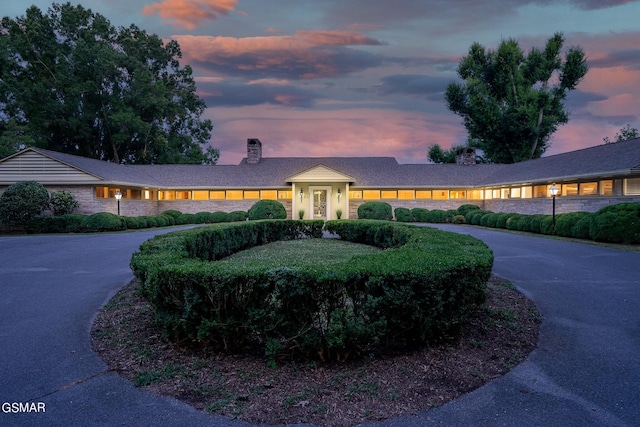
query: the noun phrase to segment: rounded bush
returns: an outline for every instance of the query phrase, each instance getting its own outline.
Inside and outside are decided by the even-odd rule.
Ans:
[[[447,212],[443,210],[439,209],[432,209],[434,210],[430,210],[427,214],[427,222],[430,223],[445,223],[446,221],[447,216]]]
[[[552,235],[556,232],[555,231],[553,227],[553,219],[552,215],[545,215],[540,224],[540,233],[543,234],[548,235]]]
[[[228,220],[231,222],[246,221],[248,217],[248,216],[247,212],[243,211],[233,211],[228,214]]]
[[[556,220],[556,231],[557,235],[564,237],[573,237],[573,228],[580,220],[586,216],[590,216],[590,214],[586,212],[574,212],[570,213],[565,213],[557,215]]]
[[[575,238],[582,239],[591,239],[590,232],[590,225],[591,217],[594,215],[588,212],[587,215],[582,216],[573,226],[571,232],[571,236]]]
[[[40,214],[49,207],[50,199],[49,193],[44,186],[34,181],[22,181],[9,186],[0,196],[0,222],[9,226],[24,227],[30,219]]]
[[[519,220],[518,223],[518,230],[521,231],[526,232],[530,232],[531,230],[531,226],[532,216],[530,215],[522,215]]]
[[[59,191],[52,192],[50,196],[50,206],[52,210],[54,215],[59,216],[63,215],[70,214],[80,205],[73,194],[66,190]]]
[[[358,219],[362,219],[385,220],[390,221],[393,219],[392,208],[390,204],[385,202],[366,202],[358,207],[357,211]]]
[[[425,208],[414,208],[412,209],[411,210],[411,214],[413,218],[413,221],[418,222],[429,222],[429,210]]]
[[[498,214],[496,213],[491,212],[486,215],[486,227],[496,228],[496,223],[498,218]]]
[[[212,222],[211,217],[211,212],[203,211],[195,214],[194,213],[193,219],[193,223],[198,224],[205,224],[210,223]]]
[[[499,228],[507,228],[507,220],[508,220],[510,216],[515,215],[512,213],[499,213],[496,222],[496,227]]]
[[[280,202],[273,200],[260,200],[253,205],[249,210],[248,215],[249,220],[276,219],[286,219],[287,215],[285,207]]]
[[[176,210],[166,210],[161,213],[161,214],[166,215],[168,215],[176,219],[182,215],[182,214],[180,211]]]
[[[480,207],[476,205],[470,204],[463,204],[457,208],[457,214],[461,215],[466,217],[466,215],[469,211],[478,210],[480,209]]]
[[[194,224],[194,214],[181,214],[176,220],[176,224],[180,225],[193,224]]]
[[[140,228],[139,224],[138,217],[133,217],[125,216],[123,218],[125,222],[127,230],[128,229],[138,229]]]
[[[518,224],[522,216],[521,214],[511,214],[507,219],[506,224],[506,228],[509,230],[518,230],[519,224]]]
[[[87,231],[119,231],[125,229],[126,227],[124,218],[107,212],[99,212],[85,217],[82,226],[83,229]]]
[[[454,215],[452,218],[451,222],[454,224],[464,224],[466,223],[465,218],[463,215]]]
[[[145,219],[147,223],[147,227],[151,228],[154,227],[158,227],[159,225],[157,217],[154,215],[152,216],[145,216]]]
[[[627,212],[634,213],[640,216],[640,202],[627,202],[625,203],[621,203],[604,207],[597,211],[596,214],[599,214],[611,212]]]
[[[210,222],[213,223],[229,222],[229,215],[227,212],[217,211],[218,212],[213,212],[210,216]]]
[[[530,231],[533,233],[541,233],[541,224],[546,215],[542,214],[534,214],[536,215],[532,215],[529,223]]]
[[[401,222],[411,222],[413,221],[413,217],[410,209],[401,207],[397,207],[396,209],[395,207],[394,213],[396,221]]]
[[[493,214],[492,212],[486,212],[480,217],[480,221],[479,225],[480,225],[484,227],[488,227],[489,220],[490,218]]]
[[[624,210],[608,210],[604,212],[598,212],[591,217],[589,230],[591,238],[596,241],[615,243],[640,243],[640,218],[636,212]]]

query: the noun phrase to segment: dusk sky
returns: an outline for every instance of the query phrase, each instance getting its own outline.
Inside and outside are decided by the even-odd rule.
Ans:
[[[547,39],[559,30],[566,36],[565,50],[576,44],[584,49],[591,70],[565,102],[571,119],[553,135],[549,155],[602,144],[604,136],[612,139],[620,129],[628,124],[640,130],[640,1],[634,0],[459,0],[86,0],[73,2],[107,17],[114,26],[136,25],[167,40],[176,39],[184,52],[181,64],[193,67],[199,95],[209,106],[205,116],[214,122],[212,145],[221,150],[220,164],[237,164],[246,154],[246,138],[260,138],[265,157],[294,156],[392,156],[402,163],[425,163],[428,147],[436,142],[445,148],[466,142],[467,135],[461,118],[448,110],[443,96],[447,85],[457,79],[456,67],[474,41],[494,49],[503,39],[516,38],[527,52],[532,45],[542,49]],[[0,16],[23,16],[30,3],[47,12],[53,1],[4,0],[0,6]]]

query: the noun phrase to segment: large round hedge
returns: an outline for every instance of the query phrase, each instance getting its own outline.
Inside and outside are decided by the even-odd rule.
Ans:
[[[50,197],[48,192],[44,186],[34,181],[22,181],[9,186],[0,196],[0,222],[9,226],[16,226],[20,227],[24,226],[34,217],[40,214],[49,207]]]
[[[373,202],[366,202],[359,206],[357,210],[357,214],[359,219],[363,219],[386,220],[391,221],[393,218],[393,212],[392,208],[390,204],[385,202]]]
[[[143,292],[153,306],[158,323],[173,339],[213,347],[231,352],[242,351],[264,352],[275,348],[291,357],[295,355],[326,360],[338,360],[372,351],[379,347],[412,348],[455,333],[476,305],[483,300],[493,261],[492,251],[483,243],[469,236],[384,221],[341,220],[327,222],[325,229],[345,240],[386,248],[371,255],[359,256],[325,269],[319,260],[316,268],[264,267],[216,261],[237,251],[272,241],[322,236],[322,221],[270,220],[220,224],[158,236],[144,243],[132,259],[131,266],[141,283]]]
[[[287,215],[285,207],[280,202],[273,200],[260,200],[253,205],[248,211],[248,218],[251,220],[274,219],[286,219]]]

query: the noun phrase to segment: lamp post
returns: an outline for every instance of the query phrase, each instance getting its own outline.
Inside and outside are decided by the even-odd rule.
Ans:
[[[337,193],[337,197],[338,203],[340,202],[341,194],[341,190],[342,189],[338,188]]]
[[[559,188],[554,182],[549,189],[549,191],[552,197],[552,222],[553,230],[555,233],[556,225],[555,209],[556,203],[556,196],[557,196],[559,192]]]
[[[301,188],[299,193],[300,197],[300,202],[304,201],[303,200],[304,192],[302,188]]]
[[[119,190],[115,192],[115,197],[117,201],[117,213],[119,217],[120,215],[120,199],[122,198],[122,194]]]

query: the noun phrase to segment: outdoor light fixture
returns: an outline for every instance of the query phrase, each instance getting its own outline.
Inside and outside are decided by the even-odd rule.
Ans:
[[[118,217],[120,214],[120,199],[122,198],[122,194],[119,190],[115,192],[115,197],[117,200],[117,209]]]
[[[337,193],[337,198],[338,202],[340,202],[341,194],[341,190],[342,189],[338,188]]]
[[[555,199],[559,192],[559,188],[554,182],[549,189],[549,191],[552,197],[552,224],[554,232],[555,232],[556,226],[555,205]]]
[[[300,190],[300,200],[302,203],[304,194],[302,187]]]

